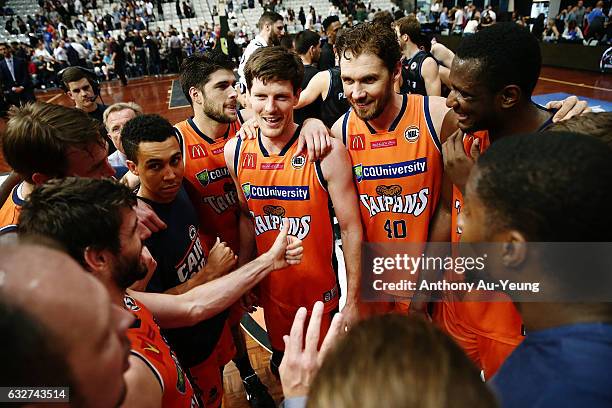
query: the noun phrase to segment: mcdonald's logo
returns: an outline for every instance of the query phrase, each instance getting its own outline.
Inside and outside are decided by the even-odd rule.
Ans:
[[[207,157],[207,152],[203,144],[197,144],[193,145],[188,145],[188,151],[189,155],[192,160],[201,159],[199,158]]]
[[[243,158],[242,167],[246,169],[256,169],[257,161],[257,157],[255,153],[244,153]]]
[[[352,135],[350,136],[350,140],[349,149],[352,150],[365,150],[365,146],[364,135],[362,134],[358,134],[356,135]]]

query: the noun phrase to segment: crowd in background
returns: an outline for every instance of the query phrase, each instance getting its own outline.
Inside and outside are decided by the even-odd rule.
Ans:
[[[121,64],[127,77],[177,73],[183,58],[193,53],[217,48],[222,27],[207,23],[193,27],[182,24],[180,28],[170,27],[166,32],[157,27],[149,29],[149,23],[163,16],[162,2],[150,0],[129,0],[114,4],[106,14],[94,16],[89,10],[99,6],[95,0],[39,0],[40,12],[32,16],[14,16],[8,6],[1,10],[6,15],[5,28],[8,33],[28,35],[28,43],[11,42],[13,54],[25,60],[35,88],[46,89],[58,86],[57,74],[66,67],[77,65],[93,70],[101,82],[118,78],[117,65]],[[564,9],[554,18],[546,19],[543,13],[536,18],[523,17],[515,12],[499,14],[491,5],[482,10],[470,2],[464,7],[445,8],[441,0],[435,0],[427,12],[418,7],[413,13],[421,24],[423,31],[433,34],[468,36],[497,21],[511,21],[529,27],[538,40],[549,42],[606,43],[612,41],[610,13],[601,0],[593,7],[585,7],[582,0]],[[317,10],[311,5],[296,10],[284,7],[281,0],[259,0],[262,6],[283,16],[288,34],[283,43],[290,47],[295,33],[305,30],[318,31],[324,44],[327,36],[322,27],[322,20],[329,16],[339,16],[345,27],[376,18],[376,14],[387,13],[395,20],[405,14],[403,10],[394,8],[389,11],[376,10],[369,2],[350,0],[333,0],[327,10]],[[227,9],[230,20],[227,51],[232,59],[237,62],[254,34],[254,27],[250,27],[243,21],[239,26],[237,10],[253,5],[252,1],[237,0],[228,2]],[[175,1],[178,17],[194,17],[193,5],[187,1]],[[212,15],[218,14],[214,6]]]

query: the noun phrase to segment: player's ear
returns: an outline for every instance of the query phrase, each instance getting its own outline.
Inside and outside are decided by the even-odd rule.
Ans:
[[[32,174],[32,181],[37,185],[41,185],[43,184],[52,178],[52,177],[49,176],[41,173],[36,172]]]
[[[197,88],[193,87],[192,86],[189,90],[189,95],[193,102],[196,103],[201,104],[202,102],[201,97],[201,93]]]
[[[126,160],[126,163],[128,168],[131,173],[137,176],[139,176],[138,168],[136,163],[130,160]]]
[[[294,101],[293,105],[295,108],[299,102],[300,95],[302,90],[303,89],[299,88],[294,96]]]
[[[398,61],[396,64],[392,74],[393,74],[393,82],[395,83],[400,80],[401,74],[401,61]]]
[[[522,96],[522,92],[519,86],[515,85],[508,85],[501,90],[498,94],[500,101],[499,106],[503,109],[507,109],[511,108],[517,104],[518,104]]]
[[[92,274],[100,276],[111,267],[110,262],[111,262],[110,255],[109,251],[105,249],[99,249],[89,246],[84,249],[83,257],[84,261],[86,267]]]
[[[522,232],[515,230],[509,230],[503,233],[503,241],[502,259],[503,265],[507,268],[519,268],[525,261],[527,257],[527,241]]]

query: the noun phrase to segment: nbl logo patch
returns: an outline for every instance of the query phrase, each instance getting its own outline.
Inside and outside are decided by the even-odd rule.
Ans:
[[[409,142],[411,143],[415,143],[418,139],[420,134],[420,129],[416,126],[410,126],[405,130],[404,135],[405,139]]]
[[[305,156],[301,155],[297,156],[296,156],[291,159],[291,164],[294,169],[301,169],[306,164],[306,160]]]
[[[365,150],[365,139],[363,134],[358,134],[354,135],[350,135],[349,145],[349,149],[352,150]]]
[[[248,169],[256,169],[257,165],[257,157],[255,153],[244,153],[243,157],[242,166],[243,168]]]
[[[202,158],[207,157],[207,152],[203,144],[197,144],[193,145],[188,145],[188,153],[190,157],[192,160],[196,160]]]

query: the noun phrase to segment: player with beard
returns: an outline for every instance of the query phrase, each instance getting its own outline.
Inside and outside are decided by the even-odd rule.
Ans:
[[[249,43],[242,56],[239,64],[238,73],[240,80],[241,91],[243,95],[246,93],[246,82],[244,74],[244,69],[247,62],[250,57],[257,49],[262,47],[280,45],[280,38],[285,34],[284,20],[282,16],[275,12],[265,11],[260,18],[257,24],[257,28],[259,29],[259,34]]]
[[[23,208],[19,230],[21,235],[53,238],[78,262],[105,285],[114,304],[124,307],[136,315],[137,321],[128,332],[132,345],[132,354],[126,378],[128,392],[124,405],[132,407],[187,407],[199,405],[190,380],[161,335],[158,323],[163,327],[180,327],[189,326],[219,313],[273,270],[299,262],[301,255],[301,241],[286,237],[287,229],[283,230],[268,253],[230,274],[203,285],[198,286],[181,295],[152,294],[130,291],[128,287],[147,276],[142,241],[144,230],[138,222],[134,208],[137,197],[126,187],[110,179],[67,178],[52,181],[36,189]]]
[[[463,192],[467,178],[476,159],[495,141],[514,134],[540,131],[553,122],[553,117],[570,117],[586,108],[586,104],[579,102],[567,116],[565,106],[556,113],[534,104],[531,97],[539,76],[541,65],[541,56],[538,43],[528,31],[512,23],[498,23],[472,36],[464,38],[457,50],[450,72],[451,91],[447,99],[447,105],[452,108],[457,118],[459,130],[448,138],[443,148],[446,175],[453,183],[452,199],[445,204],[451,204],[451,237],[453,242],[461,241],[461,230],[456,222],[463,208]],[[458,342],[470,357],[484,372],[486,378],[490,378],[516,346],[523,340],[522,319],[511,302],[481,302],[459,301],[450,293],[443,293],[443,301],[435,305],[434,320]],[[563,105],[571,106],[574,101],[569,97]]]
[[[443,122],[448,111],[443,98],[415,95],[402,95],[394,93],[394,84],[401,74],[400,49],[395,33],[390,26],[365,23],[343,31],[336,43],[345,95],[352,108],[332,126],[333,137],[342,138],[352,160],[356,184],[360,200],[361,218],[365,228],[365,240],[369,242],[400,242],[423,243],[435,236],[429,229],[436,210],[441,189],[443,165],[440,138]],[[395,301],[360,303],[361,315],[396,311],[407,311],[410,301],[395,297]],[[394,294],[407,296],[404,292]]]

